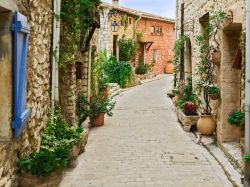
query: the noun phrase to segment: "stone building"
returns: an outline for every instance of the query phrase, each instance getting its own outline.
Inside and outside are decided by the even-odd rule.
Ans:
[[[51,8],[51,1],[30,1],[30,2],[19,0],[15,1],[11,0],[9,1],[0,1],[0,17],[1,21],[0,32],[0,41],[1,45],[0,54],[0,64],[1,68],[0,83],[0,88],[2,92],[0,99],[0,142],[0,186],[10,186],[15,184],[16,178],[16,162],[19,157],[30,151],[35,151],[39,150],[40,144],[40,135],[48,118],[48,114],[50,106],[50,97],[49,93],[50,87],[50,72],[51,66],[50,62],[51,54],[52,13]],[[27,22],[30,26],[28,47],[26,72],[27,76],[27,93],[25,89],[23,95],[25,95],[27,99],[27,106],[30,111],[30,116],[26,126],[23,130],[23,132],[19,138],[19,134],[13,133],[17,130],[13,126],[13,116],[17,107],[18,106],[14,106],[15,98],[13,95],[15,86],[12,86],[15,84],[13,79],[14,73],[12,70],[15,65],[13,62],[15,55],[12,51],[16,44],[13,43],[13,31],[11,31],[11,26],[14,14],[15,11],[19,11],[28,18]],[[21,24],[25,25],[25,21]],[[19,48],[18,48],[18,50],[24,50]]]
[[[226,13],[227,17],[225,21],[221,25],[221,27],[218,31],[216,37],[220,45],[221,61],[219,66],[215,66],[214,75],[215,84],[220,88],[221,94],[221,100],[211,101],[212,110],[213,116],[216,120],[217,124],[217,143],[225,152],[230,154],[228,148],[229,144],[239,146],[239,138],[234,131],[232,126],[227,123],[227,114],[232,111],[238,111],[242,109],[244,105],[244,60],[241,66],[234,65],[237,52],[244,52],[240,48],[241,38],[244,37],[245,23],[245,0],[208,1],[194,0],[177,0],[176,38],[177,39],[183,35],[187,36],[187,39],[182,54],[181,64],[184,67],[182,71],[186,78],[192,76],[194,87],[197,81],[196,69],[199,59],[200,52],[195,37],[201,33],[204,29],[204,24],[214,12],[222,11]]]
[[[154,66],[153,70],[153,74],[156,75],[164,73],[164,69],[168,61],[172,61],[173,59],[174,28],[174,20],[140,11],[127,8],[119,6],[119,0],[114,0],[112,4],[104,3],[102,5],[103,12],[101,15],[101,26],[99,34],[100,38],[100,49],[105,50],[106,48],[108,54],[115,56],[119,59],[119,41],[125,34],[125,38],[129,39],[138,40],[138,49],[136,53],[135,58],[132,63],[135,67],[138,63],[151,64]]]
[[[53,29],[53,23],[55,24],[53,13],[56,3],[50,0],[33,0],[29,1],[23,0],[0,0],[0,67],[1,71],[0,76],[0,88],[1,92],[0,101],[0,186],[16,186],[17,180],[17,160],[21,157],[31,152],[39,151],[40,147],[41,135],[48,119],[53,98],[51,94],[54,80],[52,80],[53,71],[53,59],[56,58],[54,52],[54,44],[58,45],[58,41],[55,41],[55,26]],[[88,73],[89,55],[88,51],[82,54],[83,64],[79,69],[82,68],[83,78],[77,79],[75,74],[77,70],[76,64],[69,68],[70,75],[73,79],[61,83],[60,85],[65,87],[65,91],[58,89],[58,83],[56,84],[57,94],[64,96],[61,99],[69,97],[65,104],[60,107],[64,107],[70,111],[70,119],[66,118],[73,126],[77,121],[75,113],[75,96],[66,91],[84,92],[88,94],[89,77]],[[55,101],[57,103],[58,97]]]

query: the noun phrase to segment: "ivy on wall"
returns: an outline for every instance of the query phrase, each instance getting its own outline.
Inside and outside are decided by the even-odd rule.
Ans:
[[[84,39],[88,33],[88,29],[94,25],[97,19],[99,12],[98,7],[100,4],[100,0],[62,0],[60,19],[61,17],[61,35],[60,52],[60,56],[59,63],[62,67],[65,63],[74,63],[77,53],[81,47],[82,43]]]

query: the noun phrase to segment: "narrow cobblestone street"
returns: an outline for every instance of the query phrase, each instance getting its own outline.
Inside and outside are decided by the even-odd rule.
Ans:
[[[181,128],[173,111],[173,106],[171,100],[166,96],[166,92],[171,86],[171,77],[163,76],[158,79],[128,90],[124,92],[118,99],[113,118],[106,118],[106,122],[105,126],[91,130],[85,153],[80,156],[77,168],[66,172],[65,176],[60,187],[134,187],[138,186],[149,187],[215,187],[232,186],[219,165],[207,152],[202,146],[195,144],[187,134]]]

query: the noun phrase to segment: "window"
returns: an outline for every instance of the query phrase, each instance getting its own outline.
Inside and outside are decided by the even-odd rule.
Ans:
[[[153,52],[153,63],[157,63],[158,59],[158,53],[157,49],[154,49]]]
[[[129,17],[129,24],[132,24],[132,19],[133,18]]]
[[[151,33],[153,34],[162,35],[163,31],[162,27],[156,26],[151,26]]]

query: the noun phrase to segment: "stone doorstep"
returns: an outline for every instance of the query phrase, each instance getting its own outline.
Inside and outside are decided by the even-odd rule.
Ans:
[[[192,126],[196,125],[200,117],[198,116],[200,115],[194,116],[188,116],[183,113],[180,109],[177,108],[179,107],[175,107],[175,111],[179,120],[181,123],[183,127],[184,131],[189,132],[191,128],[191,126]]]

